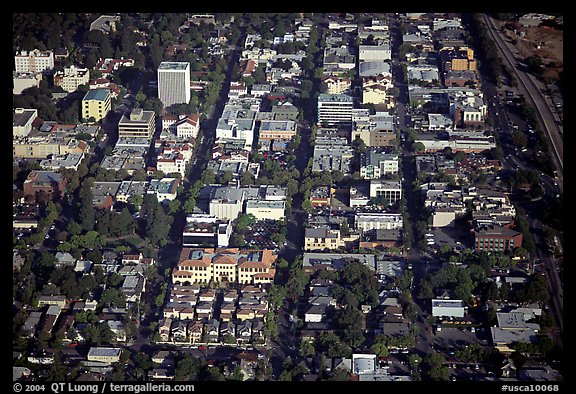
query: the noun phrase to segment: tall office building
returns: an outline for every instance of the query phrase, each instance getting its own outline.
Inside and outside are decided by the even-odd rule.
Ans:
[[[165,108],[174,104],[185,103],[189,103],[191,97],[190,90],[190,62],[163,62],[159,65],[158,72],[158,96],[162,102]]]
[[[317,120],[320,127],[351,128],[352,123],[353,103],[353,98],[345,94],[321,94],[318,96],[317,115]]]

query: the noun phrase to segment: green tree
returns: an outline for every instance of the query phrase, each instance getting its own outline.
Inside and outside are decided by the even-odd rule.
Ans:
[[[202,368],[204,367],[204,362],[197,358],[187,355],[184,358],[176,363],[175,376],[175,381],[199,381]]]

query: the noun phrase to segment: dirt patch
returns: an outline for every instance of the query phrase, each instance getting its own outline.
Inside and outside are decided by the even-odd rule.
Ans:
[[[563,70],[563,31],[549,26],[525,27],[518,23],[504,22],[500,22],[500,26],[504,29],[505,33],[511,40],[520,54],[525,58],[535,55],[542,59],[542,64],[546,67],[543,73],[544,77],[557,78],[559,73]]]

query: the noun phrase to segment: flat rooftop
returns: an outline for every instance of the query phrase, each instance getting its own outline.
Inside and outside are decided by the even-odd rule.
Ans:
[[[163,62],[159,65],[158,70],[185,70],[190,67],[190,63],[188,62]]]

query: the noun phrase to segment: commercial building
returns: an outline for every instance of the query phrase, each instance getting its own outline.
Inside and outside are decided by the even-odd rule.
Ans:
[[[370,197],[384,197],[389,205],[392,205],[400,201],[402,194],[402,185],[400,181],[386,181],[372,180],[370,183]]]
[[[105,347],[90,347],[87,356],[87,360],[90,361],[100,362],[109,365],[120,361],[120,357],[122,350],[121,348]]]
[[[359,45],[359,62],[361,63],[367,61],[382,61],[391,60],[391,56],[392,54],[390,42],[389,40],[385,40],[378,45]]]
[[[262,120],[260,124],[259,131],[259,141],[266,140],[291,140],[295,137],[297,130],[297,125],[295,121],[289,120]]]
[[[118,130],[119,138],[145,138],[149,140],[154,136],[155,130],[155,115],[154,111],[147,111],[140,108],[135,108],[127,115],[123,114],[118,124]]]
[[[223,187],[216,187],[211,192],[209,204],[209,213],[221,219],[229,219],[233,220],[237,218],[239,214],[243,211],[243,207],[245,199],[245,191],[237,188]]]
[[[362,139],[367,147],[384,147],[393,145],[397,138],[397,134],[394,119],[394,117],[386,112],[376,112],[373,116],[368,109],[356,109],[353,111],[351,140],[353,141],[358,138]]]
[[[431,299],[432,307],[432,315],[436,317],[456,317],[460,318],[464,317],[465,313],[465,308],[463,300],[443,299]]]
[[[44,193],[51,199],[57,196],[61,198],[65,195],[66,189],[66,180],[61,174],[50,171],[41,171],[33,170],[28,175],[23,185],[24,197],[27,198],[36,199],[39,193]]]
[[[497,252],[509,251],[522,246],[522,233],[506,227],[495,224],[488,225],[479,225],[475,226],[472,232],[473,236],[473,244],[475,249],[480,251]]]
[[[319,126],[324,127],[351,128],[352,123],[353,98],[345,94],[321,94],[318,96],[317,109],[317,121]]]
[[[357,230],[364,232],[382,229],[390,230],[401,229],[403,228],[403,220],[401,214],[380,212],[372,213],[364,212],[360,212],[355,214],[355,226]]]
[[[245,213],[254,215],[257,220],[285,220],[286,201],[277,201],[255,200],[246,201]]]
[[[255,134],[256,116],[259,111],[252,106],[246,108],[241,101],[236,104],[229,102],[224,108],[222,115],[219,119],[216,128],[216,138],[218,142],[223,142],[234,141],[243,143],[243,149],[248,150],[252,149]]]
[[[32,87],[39,87],[40,83],[42,80],[42,73],[23,73],[21,74],[13,74],[13,94],[17,95],[22,93],[26,89]]]
[[[397,174],[399,170],[399,157],[397,154],[378,152],[374,150],[371,150],[361,156],[360,176],[364,179],[378,179],[387,174]]]
[[[189,103],[191,97],[190,86],[190,62],[162,62],[159,66],[157,71],[158,83],[158,96],[162,102],[165,108],[174,104]]]
[[[312,172],[335,171],[340,171],[348,175],[351,171],[352,159],[354,155],[353,149],[348,143],[347,138],[335,137],[317,137],[315,146],[314,147]]]

